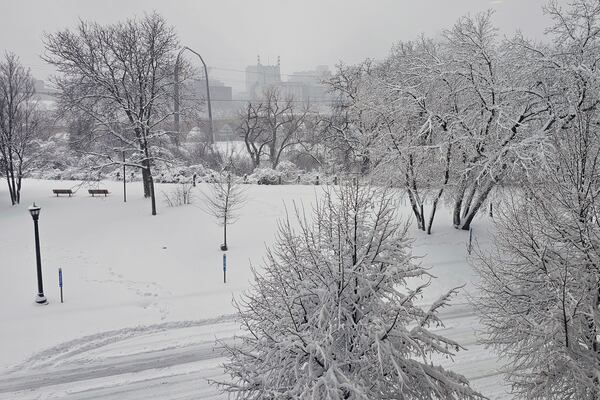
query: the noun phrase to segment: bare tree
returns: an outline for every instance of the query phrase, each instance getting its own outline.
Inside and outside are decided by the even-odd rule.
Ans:
[[[275,169],[281,160],[281,156],[288,150],[305,142],[306,138],[305,123],[310,111],[308,107],[297,105],[292,96],[284,98],[275,87],[264,91],[264,98],[250,103],[240,115],[241,121],[238,131],[245,141],[246,147],[255,167],[259,166],[262,155],[268,157],[271,164],[271,168]]]
[[[262,103],[249,102],[244,109],[239,112],[240,123],[237,129],[239,135],[244,141],[248,153],[251,159],[254,168],[259,168],[262,157],[266,156],[269,140],[261,120],[262,108],[263,107]]]
[[[35,92],[33,79],[30,75],[29,71],[24,68],[15,54],[7,53],[4,60],[0,64],[0,159],[3,172],[7,180],[10,198],[12,205],[20,203],[20,194],[23,176],[33,160],[34,142],[39,133],[40,123],[40,116],[34,96]]]
[[[119,156],[125,149],[131,156],[127,163],[142,170],[144,194],[152,199],[152,215],[156,215],[156,203],[152,167],[155,162],[165,157],[164,146],[170,132],[166,127],[172,116],[173,73],[178,41],[175,31],[160,15],[154,13],[141,18],[105,26],[90,22],[81,21],[76,29],[60,31],[45,37],[46,54],[44,59],[57,68],[60,75],[54,80],[60,92],[61,107],[67,110],[75,110],[93,120],[95,124],[96,149],[88,152],[99,157],[107,165],[122,163]]]
[[[227,239],[227,226],[236,222],[239,216],[238,213],[245,201],[244,189],[229,172],[223,172],[214,181],[209,183],[209,191],[202,194],[205,200],[204,211],[216,218],[218,223],[223,227],[223,243],[220,248],[224,251],[228,250]]]

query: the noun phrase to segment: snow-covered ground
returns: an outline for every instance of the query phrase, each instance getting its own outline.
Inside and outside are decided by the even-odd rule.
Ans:
[[[0,187],[0,399],[103,398],[126,399],[175,399],[224,398],[206,379],[222,377],[221,353],[214,339],[231,340],[237,330],[231,299],[246,289],[251,278],[250,263],[259,266],[266,246],[273,240],[277,220],[294,201],[309,205],[321,189],[310,186],[248,186],[248,201],[238,222],[229,229],[228,282],[223,284],[220,227],[196,205],[169,208],[163,205],[161,191],[170,192],[175,185],[157,185],[160,214],[152,218],[148,201],[143,198],[139,181],[128,185],[128,202],[123,204],[121,182],[100,182],[113,193],[107,197],[89,197],[86,186],[79,189],[74,197],[54,197],[50,189],[75,187],[78,182],[25,180],[21,206],[10,207],[5,187]],[[439,330],[467,347],[453,360],[443,360],[444,365],[466,375],[475,387],[494,400],[510,398],[497,370],[498,364],[495,356],[476,342],[478,323],[464,296],[465,291],[473,291],[474,274],[466,260],[468,233],[451,229],[447,213],[440,212],[433,235],[429,237],[415,230],[414,252],[438,279],[434,280],[422,302],[429,303],[444,290],[466,284],[462,294],[444,314],[446,327]],[[36,283],[33,226],[27,207],[34,201],[42,207],[40,223],[45,293],[50,303],[46,306],[35,306]],[[476,238],[485,246],[489,221],[483,217],[475,223]],[[63,269],[65,304],[60,303],[57,270]],[[403,214],[410,218],[408,207],[403,207]]]

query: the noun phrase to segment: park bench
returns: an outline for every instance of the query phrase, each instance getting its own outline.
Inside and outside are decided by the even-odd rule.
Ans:
[[[52,189],[53,193],[56,194],[57,197],[62,194],[68,194],[70,198],[73,193],[74,192],[70,189]]]
[[[110,192],[106,189],[89,189],[88,191],[92,196],[93,198],[96,194],[100,195],[102,194],[106,197],[109,193]]]

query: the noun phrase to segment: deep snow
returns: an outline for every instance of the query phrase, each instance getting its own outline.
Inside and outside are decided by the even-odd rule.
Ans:
[[[163,205],[161,191],[169,192],[175,185],[157,184],[159,215],[152,218],[148,200],[143,198],[140,181],[128,185],[128,203],[122,201],[122,182],[100,182],[112,192],[108,197],[90,197],[84,185],[73,197],[54,197],[50,189],[75,187],[78,182],[25,180],[21,206],[10,207],[5,186],[0,188],[0,399],[31,398],[207,398],[217,395],[216,388],[207,385],[205,378],[220,376],[220,353],[214,342],[215,337],[227,340],[236,332],[231,299],[246,289],[251,278],[250,262],[259,267],[266,246],[273,240],[277,221],[294,202],[309,206],[322,188],[311,186],[248,186],[246,204],[237,223],[229,228],[228,283],[222,284],[221,228],[196,205],[169,208]],[[428,304],[444,290],[465,284],[465,288],[452,307],[444,312],[447,326],[442,331],[469,349],[459,353],[455,361],[443,360],[444,364],[470,377],[473,385],[491,398],[510,398],[502,384],[495,357],[476,342],[477,321],[465,299],[465,292],[474,290],[475,275],[465,259],[468,233],[451,229],[448,213],[441,210],[431,237],[410,228],[415,237],[414,252],[435,276],[422,302]],[[45,293],[50,303],[39,307],[33,302],[36,292],[33,226],[27,208],[34,200],[41,208],[40,225]],[[484,246],[487,242],[489,221],[483,216],[475,222],[475,236]],[[57,270],[63,268],[65,304],[60,304]],[[202,183],[196,189],[196,202],[201,202]],[[405,204],[401,213],[410,218],[410,209]]]

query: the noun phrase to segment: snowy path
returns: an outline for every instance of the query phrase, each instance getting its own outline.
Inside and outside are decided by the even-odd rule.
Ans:
[[[29,367],[24,363],[14,368],[12,372],[0,378],[0,399],[16,399],[65,398],[72,399],[119,398],[136,399],[138,395],[142,398],[178,399],[189,398],[210,398],[210,394],[217,395],[217,389],[206,384],[206,379],[218,377],[223,374],[219,364],[223,361],[221,352],[215,340],[229,341],[237,330],[237,324],[230,316],[206,321],[171,323],[113,331],[86,337],[46,350],[31,358],[41,360]],[[163,391],[159,389],[168,382]]]
[[[114,331],[93,335],[59,345],[33,356],[30,367],[26,362],[14,368],[12,372],[0,378],[0,399],[155,399],[200,399],[225,398],[215,387],[208,384],[207,380],[222,378],[223,372],[220,365],[224,360],[216,340],[231,341],[238,328],[237,324],[230,316],[211,320],[161,324]],[[470,308],[465,305],[456,305],[443,314],[447,327],[440,330],[464,345],[469,350],[460,352],[454,362],[443,359],[442,363],[469,377],[474,386],[492,399],[509,399],[498,384],[499,374],[495,369],[495,357],[475,342],[474,327],[477,322]]]

